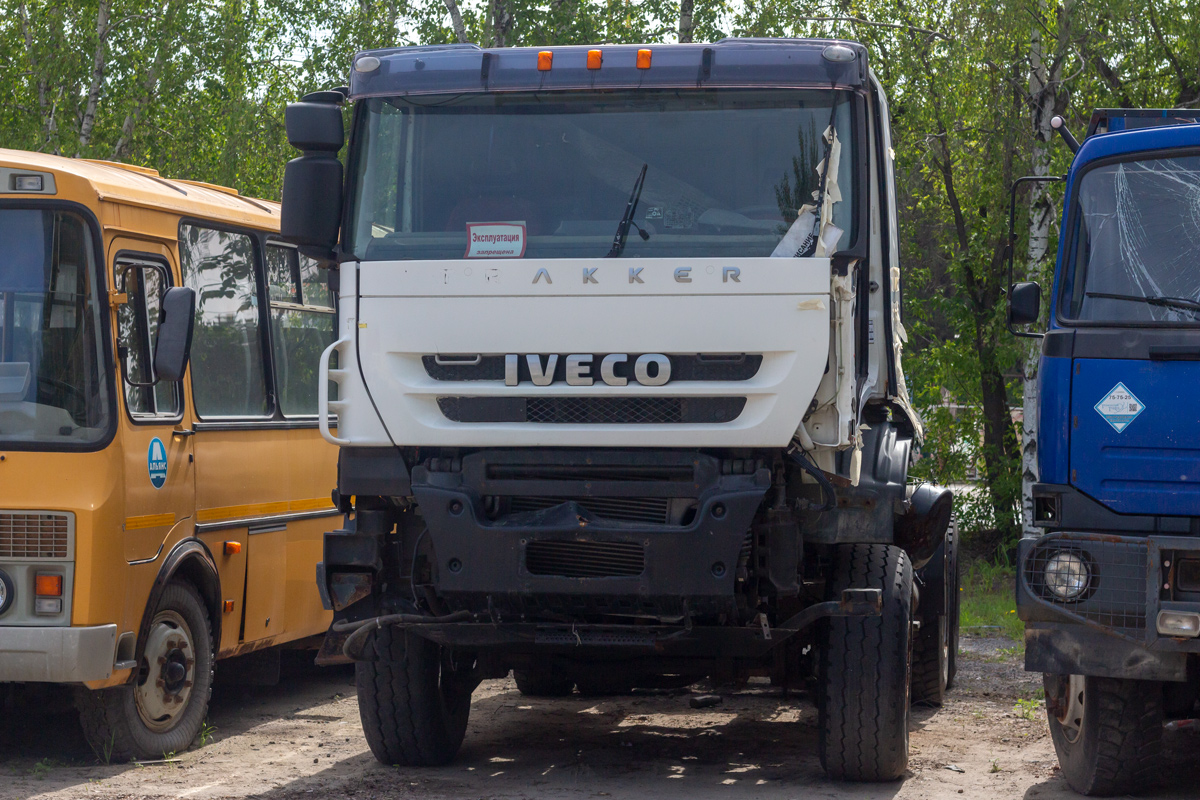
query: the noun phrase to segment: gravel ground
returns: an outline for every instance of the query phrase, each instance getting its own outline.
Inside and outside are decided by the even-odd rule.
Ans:
[[[692,710],[684,693],[608,698],[526,699],[509,680],[487,681],[476,693],[466,742],[456,763],[438,769],[399,769],[378,764],[367,750],[359,725],[352,670],[291,669],[279,686],[263,689],[217,688],[211,710],[212,740],[162,763],[104,766],[86,749],[72,714],[39,697],[36,707],[11,703],[0,716],[0,798],[257,798],[279,800],[306,798],[638,798],[930,798],[1075,798],[1060,777],[1041,707],[1026,714],[1016,701],[1036,698],[1041,677],[1025,674],[1011,642],[1004,639],[964,637],[958,685],[945,708],[913,711],[910,768],[904,781],[873,785],[837,784],[824,778],[817,756],[816,710],[802,697],[788,697],[757,681],[710,709]],[[1195,798],[1200,781],[1196,738],[1181,733],[1171,740],[1167,789],[1154,797]]]

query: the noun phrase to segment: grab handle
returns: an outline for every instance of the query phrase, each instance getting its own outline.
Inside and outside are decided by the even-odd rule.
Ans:
[[[330,369],[330,362],[333,352],[341,353],[343,347],[350,343],[350,339],[340,339],[324,349],[319,360],[318,393],[318,425],[320,433],[325,440],[336,445],[349,445],[351,440],[338,437],[331,432],[329,422],[331,409],[335,412],[339,412],[347,405],[343,400],[329,400],[329,383],[331,379],[340,389],[347,373],[344,369]]]

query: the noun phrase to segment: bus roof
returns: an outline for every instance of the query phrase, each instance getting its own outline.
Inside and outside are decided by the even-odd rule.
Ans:
[[[13,197],[102,201],[172,212],[185,216],[219,220],[250,227],[277,231],[279,227],[279,203],[241,196],[233,189],[192,181],[162,178],[154,169],[121,163],[70,158],[40,153],[0,148],[0,172],[8,174],[0,188],[0,199]],[[47,185],[43,191],[18,192],[12,176],[21,172],[51,174],[54,178],[54,192]]]
[[[350,75],[349,98],[450,93],[520,91],[691,88],[822,88],[861,89],[868,85],[867,52],[861,44],[836,40],[802,39],[728,38],[711,44],[551,46],[484,49],[472,44],[400,47],[367,51],[357,54]],[[600,67],[588,67],[588,50],[600,50]],[[550,53],[548,70],[539,60],[540,53]],[[639,65],[639,51],[651,55]]]

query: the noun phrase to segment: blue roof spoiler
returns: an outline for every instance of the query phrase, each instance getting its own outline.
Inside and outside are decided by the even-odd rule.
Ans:
[[[356,54],[350,74],[350,100],[367,97],[522,91],[693,88],[830,88],[857,90],[868,87],[867,52],[861,44],[838,40],[729,38],[710,44],[658,45],[608,45],[483,49],[471,44],[416,46],[366,51]],[[596,48],[603,53],[600,69],[587,69],[587,50]],[[639,70],[635,62],[639,48],[651,50],[651,67]],[[550,70],[538,70],[538,52],[553,52],[553,62]]]
[[[1127,130],[1174,125],[1197,124],[1200,120],[1200,111],[1181,109],[1096,109],[1092,115],[1088,127],[1087,136]]]

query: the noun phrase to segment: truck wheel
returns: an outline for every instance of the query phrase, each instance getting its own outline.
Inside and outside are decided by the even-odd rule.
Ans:
[[[901,777],[907,768],[913,608],[912,603],[913,572],[906,553],[893,545],[840,545],[836,551],[830,597],[838,597],[845,588],[878,588],[882,590],[882,615],[878,617],[832,617],[828,622],[821,660],[819,707],[819,750],[822,765],[831,778],[864,781],[889,781]]]
[[[957,656],[959,651],[960,613],[962,594],[958,557],[959,539],[956,520],[952,515],[948,532],[948,550],[950,563],[948,592],[949,606],[948,633],[949,643],[946,690],[954,689],[957,666]]]
[[[472,684],[454,673],[440,645],[399,629],[384,627],[375,632],[373,660],[356,661],[356,684],[361,720],[366,740],[377,760],[386,765],[435,766],[447,764],[455,757],[464,739],[469,715]]]
[[[532,697],[563,697],[571,695],[574,687],[574,682],[549,672],[517,670],[513,670],[513,676],[518,689],[522,695]]]
[[[1104,796],[1144,791],[1154,787],[1160,779],[1163,719],[1163,690],[1162,683],[1075,675],[1048,675],[1044,676],[1048,723],[1062,773],[1073,790],[1085,795]]]
[[[191,584],[171,581],[165,588],[150,625],[138,670],[131,684],[94,691],[80,688],[76,693],[76,703],[86,739],[97,756],[105,762],[158,758],[186,750],[199,733],[207,714],[213,678],[214,648],[208,614],[199,595]]]
[[[942,543],[929,561],[916,573],[921,586],[918,613],[921,625],[914,639],[911,699],[912,703],[942,707],[951,682],[950,673],[957,642],[957,626],[954,614],[958,588],[954,530],[952,525],[948,530]]]

